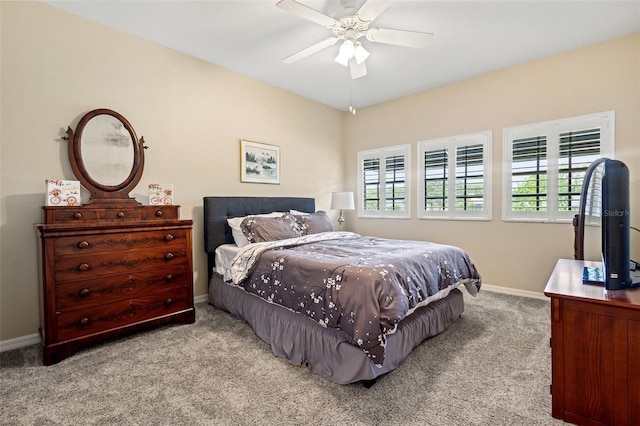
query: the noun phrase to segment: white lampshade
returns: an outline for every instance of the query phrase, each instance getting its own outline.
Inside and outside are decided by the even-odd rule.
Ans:
[[[356,42],[356,47],[354,53],[354,57],[357,63],[359,64],[361,63],[369,57],[370,53],[362,46],[360,42]]]
[[[354,197],[353,192],[333,192],[332,195],[331,205],[331,209],[338,210],[352,210],[355,208],[354,201]]]
[[[354,41],[347,39],[341,46],[339,50],[339,54],[334,60],[344,66],[348,66],[349,59],[354,58],[355,50]]]

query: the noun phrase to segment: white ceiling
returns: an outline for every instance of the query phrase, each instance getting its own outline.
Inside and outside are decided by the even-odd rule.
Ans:
[[[366,62],[368,75],[352,81],[347,69],[334,61],[339,43],[293,64],[283,64],[282,59],[331,35],[331,30],[275,7],[277,0],[141,1],[65,0],[45,3],[168,47],[341,110],[349,110],[351,84],[355,108],[363,107],[565,51],[640,31],[640,0],[566,1],[555,0],[523,1],[457,1],[395,0],[374,22],[374,26],[435,33],[435,37],[427,49],[416,49],[376,43],[361,39],[371,54]],[[304,4],[334,18],[352,15],[362,4],[364,0],[298,0]]]

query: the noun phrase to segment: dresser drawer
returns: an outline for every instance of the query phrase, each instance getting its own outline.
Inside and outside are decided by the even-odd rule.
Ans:
[[[152,293],[163,288],[179,285],[192,285],[191,271],[186,265],[178,266],[117,275],[104,277],[100,279],[66,282],[60,283],[56,290],[56,311],[84,308],[88,306],[101,305],[125,298],[133,298]]]
[[[59,258],[54,265],[54,277],[56,281],[85,280],[96,279],[103,276],[144,270],[164,268],[170,266],[189,265],[190,247],[182,246],[141,250],[117,251],[98,253],[91,255],[64,256]]]
[[[170,288],[144,296],[115,302],[109,304],[82,309],[57,313],[56,318],[58,340],[66,340],[127,326],[173,313],[192,307],[193,301],[190,297],[191,291],[187,286]]]
[[[113,209],[107,209],[100,212],[100,219],[107,221],[130,220],[156,220],[179,219],[178,206],[142,206],[135,208]]]
[[[73,222],[82,223],[99,221],[112,222],[127,220],[140,220],[142,216],[142,212],[140,208],[133,207],[115,208],[95,208],[83,206],[75,207],[59,207],[53,208],[49,207],[45,207],[45,219],[46,223],[58,223]]]
[[[106,209],[99,211],[99,219],[105,221],[110,221],[139,220],[141,219],[141,213],[140,209],[136,208],[120,208],[118,209]]]
[[[79,223],[87,221],[95,221],[99,219],[99,211],[95,209],[88,209],[69,207],[56,207],[58,208],[45,207],[45,223],[54,223],[77,222]]]
[[[82,206],[51,206],[43,207],[45,223],[49,224],[62,223],[91,223],[97,221],[116,223],[120,221],[130,221],[149,220],[153,221],[166,220],[174,220],[179,219],[179,206],[173,205],[149,206],[150,205],[138,206],[108,207],[94,207],[90,205]]]
[[[179,246],[186,246],[187,230],[181,229],[148,232],[128,232],[97,235],[91,235],[67,237],[58,238],[53,241],[54,247],[54,255],[59,256],[81,254],[91,254],[106,251],[115,251],[129,250],[134,248],[141,249],[146,249],[160,247],[168,249]]]
[[[160,206],[144,206],[141,210],[141,220],[158,220],[175,219],[179,219],[179,206],[173,206],[164,205]]]

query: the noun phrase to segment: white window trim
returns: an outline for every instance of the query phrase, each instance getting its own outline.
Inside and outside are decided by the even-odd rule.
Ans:
[[[488,221],[492,219],[492,178],[492,130],[439,139],[418,142],[417,166],[418,170],[418,195],[417,218],[422,219],[465,220]],[[451,208],[445,211],[425,211],[422,198],[425,190],[424,179],[424,153],[428,151],[446,148],[453,153],[453,161],[449,161],[448,172],[448,200],[449,206],[455,206],[455,151],[457,147],[467,145],[479,145],[483,145],[483,200],[484,209],[480,211],[462,211]]]
[[[411,144],[398,145],[358,152],[358,207],[357,209],[359,218],[378,218],[409,219],[411,216],[411,204],[410,206],[412,173],[411,166]],[[362,166],[364,160],[378,157],[381,161],[381,165],[384,165],[384,158],[400,154],[405,156],[405,211],[386,211],[382,209],[374,211],[370,211],[364,210],[364,192]],[[384,169],[382,166],[380,179],[381,189],[381,200],[380,205],[384,207]]]
[[[562,119],[511,127],[503,129],[503,173],[502,221],[538,222],[561,223],[571,222],[575,213],[558,211],[557,201],[558,197],[557,185],[558,167],[559,133],[580,128],[601,127],[601,135],[600,156],[613,159],[615,152],[615,111],[607,111],[605,112],[585,115]],[[512,190],[512,177],[511,173],[513,140],[540,135],[547,135],[547,153],[548,165],[547,180],[548,184],[547,193],[547,211],[535,212],[517,212],[511,211]]]

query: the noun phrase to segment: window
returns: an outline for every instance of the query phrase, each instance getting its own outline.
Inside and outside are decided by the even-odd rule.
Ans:
[[[360,217],[374,217],[383,218],[387,217],[400,218],[410,218],[409,198],[410,194],[410,144],[360,152],[358,156],[360,187],[358,205],[358,213]]]
[[[612,157],[614,150],[614,111],[524,126],[503,129],[503,152],[505,169],[503,173],[503,220],[526,220],[559,222],[571,220],[578,210],[581,190],[584,175],[591,162],[600,157]]]
[[[425,141],[418,143],[418,201],[418,218],[491,220],[491,155],[492,135],[491,131],[477,133],[436,140]]]

